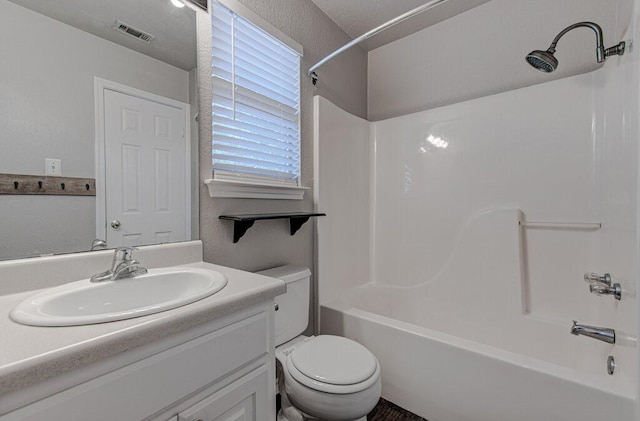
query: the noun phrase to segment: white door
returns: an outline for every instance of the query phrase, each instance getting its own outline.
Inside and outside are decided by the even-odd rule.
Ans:
[[[104,89],[105,172],[105,190],[106,242],[111,246],[134,246],[187,240],[189,231],[189,193],[187,187],[187,167],[186,110],[111,90]]]

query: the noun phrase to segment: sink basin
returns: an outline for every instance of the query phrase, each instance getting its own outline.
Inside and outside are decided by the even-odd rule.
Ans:
[[[10,317],[18,323],[36,326],[70,326],[102,323],[139,317],[164,311],[189,304],[214,294],[222,289],[227,283],[227,278],[221,272],[194,268],[183,268],[179,269],[152,269],[146,274],[131,278],[93,283],[87,279],[70,283],[46,290],[18,304],[10,313]]]

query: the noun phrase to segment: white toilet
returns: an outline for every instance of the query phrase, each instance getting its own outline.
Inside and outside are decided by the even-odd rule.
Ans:
[[[276,298],[275,329],[276,359],[281,363],[284,379],[278,383],[286,390],[280,390],[283,404],[283,408],[278,415],[278,421],[316,420],[331,421],[366,421],[366,416],[375,406],[380,398],[381,388],[380,366],[376,358],[368,349],[354,341],[342,337],[327,335],[307,337],[301,335],[308,325],[309,304],[310,270],[300,266],[286,265],[259,272],[259,274],[283,280],[287,286],[287,293]],[[289,400],[295,408],[288,407]]]

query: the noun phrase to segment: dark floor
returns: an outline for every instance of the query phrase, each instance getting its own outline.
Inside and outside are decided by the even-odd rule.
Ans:
[[[382,398],[381,398],[376,406],[367,416],[367,421],[428,421]],[[280,411],[281,403],[280,394],[277,394],[276,401],[277,411]]]
[[[367,415],[367,421],[428,421],[396,405],[381,398],[375,408]]]

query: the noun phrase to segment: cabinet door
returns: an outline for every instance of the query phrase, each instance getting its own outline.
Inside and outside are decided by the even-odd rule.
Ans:
[[[265,412],[269,410],[268,399],[275,399],[275,396],[268,396],[269,384],[268,366],[262,366],[255,370],[188,409],[178,414],[178,421],[257,421],[271,418]]]

